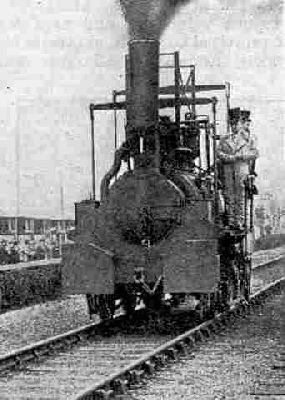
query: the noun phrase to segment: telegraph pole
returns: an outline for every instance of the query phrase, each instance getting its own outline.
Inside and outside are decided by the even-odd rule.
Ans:
[[[15,238],[18,242],[19,234],[19,225],[20,203],[20,130],[19,121],[20,117],[19,112],[20,114],[20,108],[19,101],[17,101],[16,106],[16,111],[15,132],[15,156],[16,178],[16,206],[15,227]]]

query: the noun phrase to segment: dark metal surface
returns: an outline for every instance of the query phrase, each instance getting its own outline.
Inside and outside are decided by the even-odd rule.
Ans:
[[[93,111],[112,110],[116,109],[119,110],[125,110],[126,108],[126,102],[124,101],[120,101],[116,103],[110,102],[105,103],[91,104],[90,107],[91,107]],[[171,97],[166,97],[168,98],[160,98],[158,102],[159,106],[159,108],[173,108],[175,104],[175,99]],[[200,98],[196,98],[195,100],[195,104],[198,105],[208,105],[212,103],[214,99],[210,98],[207,98],[204,97]],[[189,98],[182,97],[180,100],[180,104],[185,106],[186,105],[191,105],[193,101]]]
[[[94,121],[94,115],[92,107],[91,108],[91,104],[89,108],[90,110],[91,130],[91,160],[92,180],[92,199],[95,200],[96,196],[95,182],[96,178],[95,173],[95,141],[94,134],[95,136]]]
[[[155,125],[158,121],[158,102],[159,80],[159,40],[133,40],[129,42],[129,97],[127,117],[127,124],[133,128],[142,128],[146,129],[151,126]]]
[[[200,85],[195,85],[195,92],[217,91],[218,91],[227,89],[225,84],[208,84],[210,85],[204,84],[198,84]],[[160,87],[159,92],[159,94],[164,95],[173,95],[175,92],[175,86],[171,85],[167,85],[167,86]],[[184,86],[180,86],[180,90],[182,93],[187,88],[186,93],[191,93],[191,89],[189,86],[186,88]],[[121,96],[127,95],[125,90],[119,90],[121,91],[116,91],[116,95]]]

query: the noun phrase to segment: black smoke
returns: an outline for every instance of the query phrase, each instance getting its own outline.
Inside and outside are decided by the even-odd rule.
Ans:
[[[129,32],[131,39],[158,39],[181,6],[191,1],[189,0],[120,0],[122,10],[129,28]]]

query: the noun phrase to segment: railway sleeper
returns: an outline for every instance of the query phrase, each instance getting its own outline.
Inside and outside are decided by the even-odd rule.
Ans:
[[[75,336],[77,342],[81,342],[87,339],[87,334],[84,332],[80,332],[82,333],[77,333]]]
[[[31,361],[35,359],[36,357],[34,353],[34,352],[31,351],[29,352],[17,355],[16,358],[16,366],[19,368],[23,368],[25,365],[25,363]]]
[[[9,370],[16,368],[17,364],[17,360],[16,357],[12,357],[14,358],[10,358],[7,360],[3,361],[0,365],[0,374],[1,372],[4,373],[9,372]]]
[[[68,347],[72,347],[80,340],[77,335],[75,336],[75,335],[68,338],[65,339],[65,346]]]
[[[166,364],[167,360],[165,354],[161,353],[162,354],[158,354],[153,357],[153,359],[154,361],[157,366],[162,367]]]
[[[178,342],[175,346],[177,350],[178,350],[181,355],[186,356],[188,353],[188,349],[184,341],[179,341],[181,342]]]
[[[51,345],[50,346],[50,352],[52,353],[56,353],[60,350],[63,350],[65,347],[65,342],[63,340],[59,340],[57,341]]]
[[[140,369],[136,369],[128,372],[128,378],[129,384],[130,386],[139,384],[143,378],[145,374],[145,371]]]
[[[208,327],[202,327],[200,330],[200,331],[205,339],[210,337],[211,335],[211,333]]]
[[[155,363],[149,360],[144,362],[143,366],[146,372],[151,375],[152,374],[155,372]]]
[[[37,358],[39,359],[40,357],[45,356],[49,354],[50,354],[50,347],[46,345],[45,345],[41,347],[39,347],[34,349],[33,351],[36,357]]]
[[[122,378],[114,380],[111,385],[111,389],[113,390],[114,395],[126,394],[127,393],[128,381],[126,378],[125,380],[123,376]]]
[[[177,360],[178,356],[178,352],[180,352],[175,347],[171,347],[165,350],[165,354],[170,358],[168,359],[175,360],[173,361]]]
[[[189,349],[189,347],[193,348],[195,345],[195,338],[191,335],[189,336],[188,336],[184,338],[184,342],[187,346]]]
[[[203,334],[200,329],[198,330],[197,330],[194,334],[196,342],[202,342],[204,341],[204,337]]]
[[[222,325],[215,319],[209,324],[208,328],[211,333],[211,335],[215,336],[221,331]]]
[[[87,396],[85,400],[107,400],[111,400],[114,395],[114,391],[110,389],[97,389],[91,396],[90,394],[90,399]]]

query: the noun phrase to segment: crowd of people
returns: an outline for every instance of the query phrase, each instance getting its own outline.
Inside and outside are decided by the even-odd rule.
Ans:
[[[25,240],[24,244],[16,240],[10,241],[3,239],[0,243],[0,265],[15,264],[15,263],[31,261],[36,260],[41,260],[60,257],[59,244],[55,242],[48,241],[43,239],[37,242],[32,240]]]

